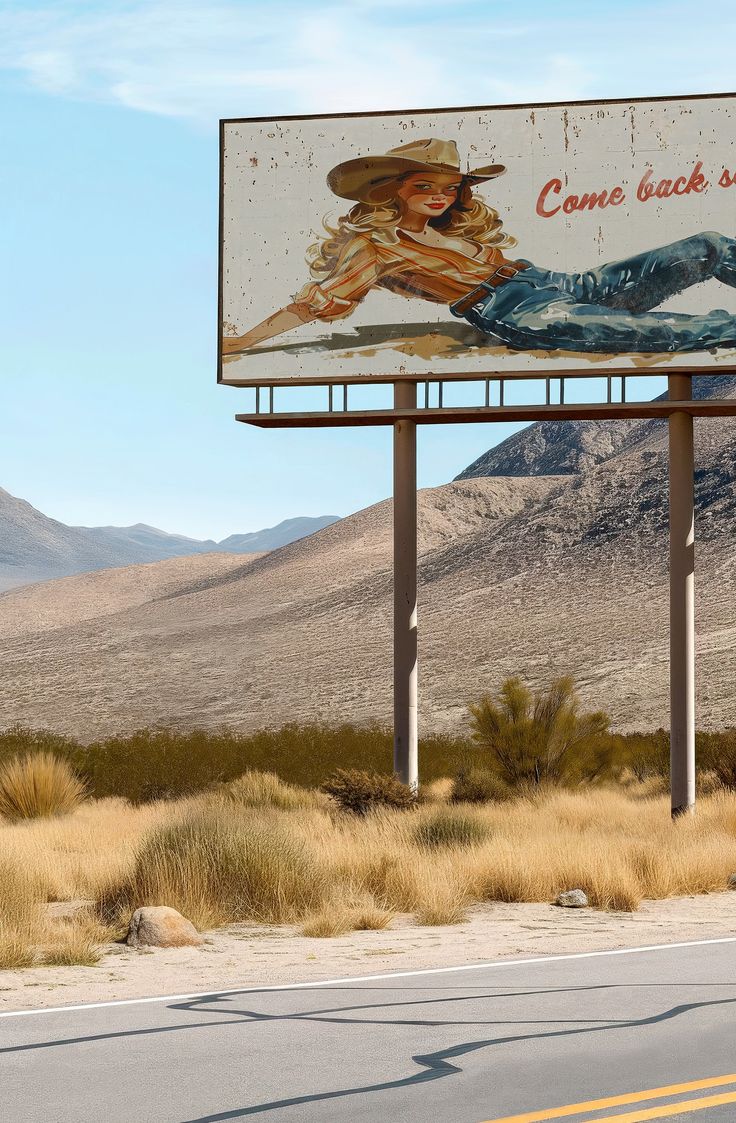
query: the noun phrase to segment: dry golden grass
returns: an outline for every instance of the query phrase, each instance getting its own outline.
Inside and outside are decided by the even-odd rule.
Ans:
[[[120,798],[86,802],[74,813],[64,817],[0,825],[0,849],[9,863],[38,879],[45,901],[65,901],[96,898],[107,886],[117,883],[130,868],[136,849],[144,835],[158,824],[171,821],[183,813],[184,804],[162,803],[132,806]]]
[[[80,805],[86,797],[86,787],[65,760],[48,752],[36,752],[11,758],[0,767],[0,815],[10,820],[22,820],[66,814]]]
[[[377,906],[370,898],[362,901],[350,902],[331,900],[326,901],[321,908],[308,916],[304,921],[301,928],[302,934],[309,937],[334,937],[353,931],[386,930],[394,917],[393,911]]]
[[[111,937],[110,931],[99,923],[93,916],[84,910],[79,914],[60,918],[55,922],[47,922],[43,942],[39,950],[39,960],[45,965],[74,965],[95,966],[101,958],[104,945],[109,944]]]
[[[368,902],[353,911],[351,921],[352,930],[359,931],[384,930],[388,928],[395,915],[391,910],[379,908],[375,903]]]
[[[325,793],[296,786],[285,782],[273,773],[253,771],[248,771],[229,784],[223,786],[222,794],[241,806],[248,807],[271,807],[288,811],[329,808],[329,798]]]
[[[35,957],[34,943],[42,927],[43,922],[41,885],[33,875],[4,858],[0,864],[0,970],[32,965]]]
[[[443,777],[423,786],[421,790],[421,797],[423,802],[428,803],[449,803],[453,792],[454,782],[451,777]]]
[[[422,926],[441,926],[461,923],[467,918],[467,909],[470,902],[468,893],[460,885],[450,882],[440,882],[432,881],[427,883],[425,896],[415,915],[416,923]]]
[[[102,915],[111,924],[126,923],[132,911],[141,906],[166,903],[190,919],[199,930],[240,921],[276,923],[291,923],[322,904],[327,892],[326,872],[315,860],[305,839],[301,840],[286,825],[295,812],[267,812],[216,799],[192,800],[189,807],[173,822],[157,826],[138,848],[128,874],[101,895]]]
[[[37,963],[70,965],[75,964],[91,965],[99,961],[102,945],[110,942],[110,934],[85,910],[76,911],[71,915],[55,919],[48,916],[44,904],[43,885],[39,878],[3,862],[0,866],[0,969],[13,969],[31,966]]]
[[[315,938],[331,938],[343,935],[350,931],[352,927],[352,913],[348,910],[336,906],[334,907],[325,907],[318,911],[308,915],[301,926],[302,935]]]
[[[309,798],[303,803],[287,794],[284,810],[280,783],[249,779],[236,782],[234,796],[226,791],[179,801],[132,807],[116,799],[88,803],[64,818],[0,825],[0,966],[16,966],[52,956],[52,962],[91,962],[107,933],[93,926],[84,910],[51,931],[43,916],[44,901],[85,899],[100,902],[105,920],[122,932],[135,906],[169,903],[203,929],[239,921],[298,924],[306,934],[334,935],[359,928],[384,928],[396,913],[412,914],[420,925],[459,923],[471,903],[489,901],[551,902],[564,889],[581,887],[596,908],[634,910],[642,900],[721,891],[736,868],[736,795],[719,790],[700,799],[696,816],[671,823],[667,796],[642,794],[645,788],[550,791],[503,803],[484,805],[426,805],[405,813],[386,809],[361,817],[338,813]],[[417,844],[449,812],[464,828],[442,831],[442,846]]]

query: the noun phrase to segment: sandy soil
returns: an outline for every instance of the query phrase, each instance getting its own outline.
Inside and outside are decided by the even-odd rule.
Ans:
[[[290,928],[237,926],[209,933],[203,948],[133,950],[121,945],[111,946],[96,967],[49,967],[0,972],[0,1011],[72,1005],[138,997],[183,994],[302,982],[478,963],[508,958],[522,958],[736,936],[736,892],[644,903],[637,913],[604,913],[592,910],[565,910],[551,905],[498,903],[473,907],[467,922],[456,927],[419,928],[406,917],[397,917],[389,929],[378,932],[354,932],[339,938],[304,938]]]

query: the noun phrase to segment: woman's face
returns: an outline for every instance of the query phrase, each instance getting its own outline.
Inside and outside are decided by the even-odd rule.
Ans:
[[[402,182],[397,194],[401,202],[404,213],[420,215],[426,218],[439,216],[455,203],[462,184],[462,177],[445,174],[420,172],[408,175]]]

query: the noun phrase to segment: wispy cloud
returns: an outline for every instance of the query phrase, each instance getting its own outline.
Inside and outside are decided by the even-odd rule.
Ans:
[[[612,96],[718,88],[730,73],[734,23],[730,1],[713,0],[708,19],[692,25],[690,5],[600,0],[596,7],[570,0],[561,19],[536,0],[526,0],[521,20],[490,0],[459,0],[453,7],[439,0],[365,0],[307,5],[291,0],[255,4],[247,0],[160,0],[120,3],[60,2],[45,6],[10,2],[0,14],[0,66],[31,87],[55,96],[115,103],[137,110],[210,122],[220,116],[268,113],[345,111],[394,107]]]

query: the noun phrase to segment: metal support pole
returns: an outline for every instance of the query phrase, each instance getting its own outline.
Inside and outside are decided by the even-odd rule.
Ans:
[[[393,512],[394,586],[394,770],[402,781],[416,789],[418,785],[417,694],[417,532],[416,441],[416,421],[403,420],[394,422],[394,489]],[[399,409],[415,409],[417,402],[417,388],[415,383],[403,381],[394,384],[394,408]]]
[[[673,412],[669,417],[670,601],[670,720],[671,804],[673,818],[695,811],[695,679],[694,628],[694,462],[693,417],[685,412]],[[692,376],[675,374],[668,377],[668,395],[671,400],[692,400]]]

